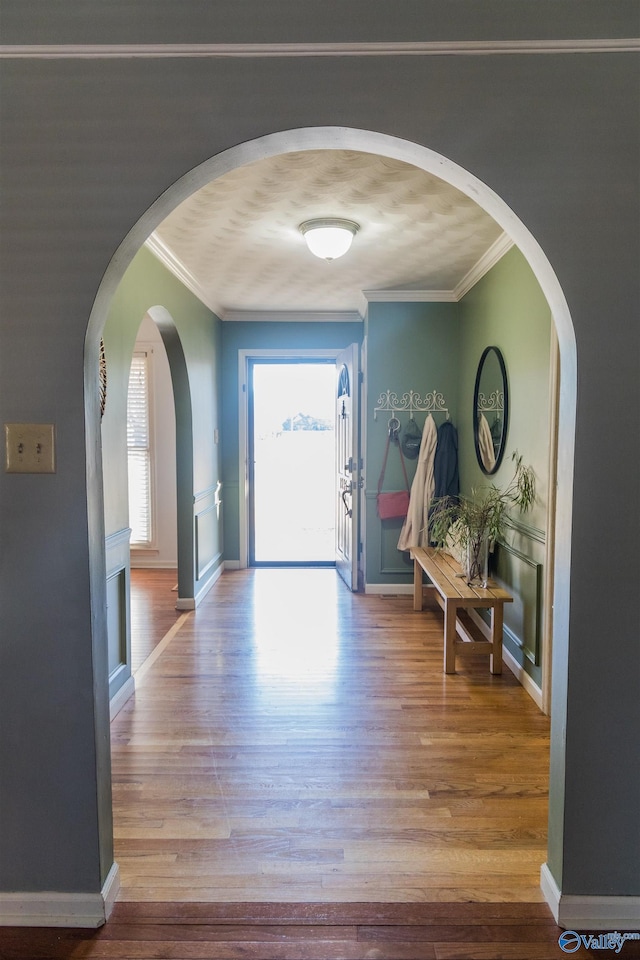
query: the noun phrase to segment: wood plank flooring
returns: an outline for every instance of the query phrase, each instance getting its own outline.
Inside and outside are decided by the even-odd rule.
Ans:
[[[492,677],[484,660],[460,661],[455,676],[442,673],[442,616],[439,610],[414,613],[411,598],[351,595],[331,569],[261,569],[225,573],[195,613],[188,616],[160,657],[139,679],[136,694],[112,723],[115,838],[124,901],[316,903],[474,901],[540,902],[539,870],[546,857],[548,722],[508,670]]]
[[[98,931],[48,929],[0,928],[0,956],[5,960],[72,960],[76,958],[100,958],[104,960],[292,960],[557,960],[568,955],[557,945],[560,932],[543,904],[329,904],[325,905],[283,904],[119,903],[108,923]],[[614,956],[613,952],[580,949],[571,955],[577,958]],[[640,956],[637,943],[626,943],[618,957],[624,960]]]
[[[132,670],[135,674],[182,614],[175,609],[176,597],[177,571],[173,569],[131,569],[131,598],[130,606],[132,649]]]
[[[411,597],[377,598],[350,595],[331,571],[259,571],[225,574],[200,609],[182,619],[172,610],[163,576],[136,577],[133,590],[149,593],[147,610],[170,632],[159,646],[159,626],[142,623],[142,636],[152,654],[146,661],[140,644],[137,694],[112,724],[116,845],[124,885],[110,920],[101,930],[0,928],[1,960],[160,960],[552,960],[566,956],[557,943],[560,932],[540,894],[537,875],[545,854],[548,723],[509,672],[491,678],[485,661],[460,662],[456,676],[442,674],[442,616],[439,610],[413,613]],[[627,943],[618,957],[640,957],[640,943]],[[575,958],[613,956],[580,947]]]

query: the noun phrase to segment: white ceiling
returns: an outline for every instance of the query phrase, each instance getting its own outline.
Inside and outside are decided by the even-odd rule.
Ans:
[[[366,300],[457,300],[511,245],[497,223],[476,203],[451,185],[407,163],[367,153],[326,149],[285,154],[252,163],[218,178],[181,203],[156,230],[147,244],[212,309],[223,318],[278,315],[363,312]],[[345,217],[361,226],[346,257],[329,263],[315,258],[307,249],[298,227],[303,221],[318,217]]]

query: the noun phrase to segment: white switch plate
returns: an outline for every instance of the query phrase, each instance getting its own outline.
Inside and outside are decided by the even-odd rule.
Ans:
[[[55,473],[55,457],[54,424],[45,424],[5,423],[6,473]]]

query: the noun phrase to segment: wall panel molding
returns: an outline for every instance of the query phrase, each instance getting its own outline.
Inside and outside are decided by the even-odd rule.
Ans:
[[[604,39],[423,41],[258,43],[154,43],[76,44],[0,44],[0,59],[138,59],[251,58],[342,57],[473,56],[622,53],[640,50],[640,40],[635,38],[602,38]]]

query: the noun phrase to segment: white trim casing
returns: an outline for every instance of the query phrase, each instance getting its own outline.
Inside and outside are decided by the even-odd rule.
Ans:
[[[104,924],[112,911],[120,884],[118,864],[114,863],[111,868],[100,893],[61,893],[55,892],[19,893],[0,893],[0,926],[41,927],[66,927],[94,929]]]
[[[640,931],[640,897],[624,896],[587,896],[563,895],[546,863],[541,866],[541,889],[558,925],[566,929],[592,931]]]

